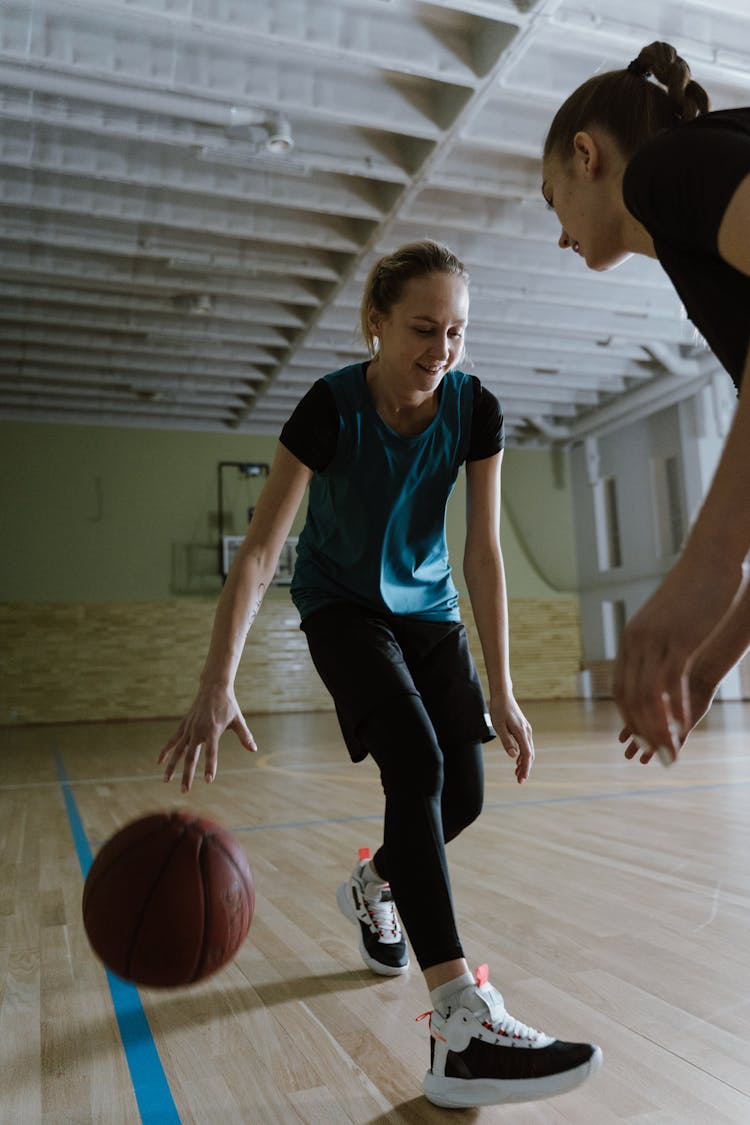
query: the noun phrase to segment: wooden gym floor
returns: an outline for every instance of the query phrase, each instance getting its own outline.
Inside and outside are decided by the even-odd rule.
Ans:
[[[80,917],[83,862],[118,826],[150,810],[186,804],[175,786],[162,786],[154,756],[174,723],[160,722],[4,729],[0,793],[0,1122],[219,1125],[413,1125],[437,1123],[704,1125],[750,1122],[750,750],[750,706],[718,703],[676,767],[628,765],[614,742],[618,723],[611,705],[564,702],[529,705],[539,749],[535,776],[520,789],[497,742],[486,747],[487,789],[484,816],[448,849],[461,930],[471,962],[487,961],[512,1013],[554,1035],[598,1041],[605,1053],[605,1068],[582,1089],[550,1101],[467,1111],[440,1111],[423,1100],[420,1085],[428,1059],[428,1022],[414,1022],[430,1005],[418,970],[392,980],[373,977],[360,963],[355,929],[338,914],[334,891],[351,868],[359,845],[377,846],[382,809],[379,783],[371,762],[353,767],[345,756],[332,714],[264,716],[250,722],[263,752],[254,758],[226,738],[216,784],[196,783],[189,805],[237,832],[249,855],[257,886],[256,916],[248,939],[232,964],[207,983],[182,991],[138,990],[109,981],[88,948]]]

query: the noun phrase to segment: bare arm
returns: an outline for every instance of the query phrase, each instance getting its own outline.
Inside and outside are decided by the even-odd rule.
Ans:
[[[499,534],[500,512],[500,484],[502,457],[502,451],[493,457],[467,463],[467,529],[463,568],[486,667],[490,693],[490,712],[493,724],[508,754],[516,760],[516,778],[521,783],[529,776],[534,755],[531,727],[515,701],[510,673],[507,593]]]
[[[166,762],[164,780],[170,781],[179,762],[183,760],[182,791],[187,792],[192,784],[201,747],[205,745],[205,779],[212,782],[217,768],[219,739],[224,730],[232,729],[246,748],[253,751],[257,748],[235,698],[234,681],[246,639],[274,573],[282,548],[313,473],[279,443],[268,479],[256,506],[247,534],[234,560],[217,606],[209,647],[196,698],[175,734],[161,750],[157,761]]]
[[[268,479],[255,508],[246,536],[237,553],[218,603],[208,654],[201,677],[201,683],[218,683],[225,687],[233,684],[246,639],[275,571],[281,551],[312,475],[311,471],[279,443]]]
[[[750,648],[750,584],[746,567],[745,578],[740,592],[727,613],[705,643],[700,647],[688,666],[685,676],[685,691],[689,707],[689,718],[679,737],[680,750],[691,732],[709,710],[718,687],[724,678]],[[626,743],[625,756],[630,760],[640,752],[640,762],[647,765],[654,753],[654,749],[643,745],[626,726],[620,733],[620,741]]]
[[[743,372],[743,393],[713,480],[680,558],[657,591],[632,620],[624,632],[615,671],[614,694],[627,729],[636,732],[642,743],[650,747],[665,746],[676,752],[691,726],[690,702],[686,670],[702,645],[706,643],[737,596],[750,546],[750,349]],[[750,277],[750,175],[741,182],[727,208],[718,233],[718,252],[733,267]],[[718,634],[717,645],[726,643],[723,632]]]
[[[711,699],[716,689],[727,674],[739,661],[750,647],[750,583],[746,564],[742,588],[730,609],[708,640],[698,651],[689,667],[689,678],[710,689]],[[703,715],[691,715],[694,724]]]

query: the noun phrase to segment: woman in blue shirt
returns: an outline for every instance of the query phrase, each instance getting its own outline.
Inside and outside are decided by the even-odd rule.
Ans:
[[[399,914],[431,994],[431,1061],[424,1092],[436,1104],[457,1107],[546,1097],[575,1087],[599,1066],[602,1052],[592,1045],[560,1042],[509,1016],[483,965],[476,978],[469,972],[456,926],[445,848],[480,813],[483,793],[482,743],[498,734],[522,784],[530,774],[534,752],[531,728],[514,698],[509,666],[506,590],[499,534],[503,418],[496,398],[460,369],[469,312],[468,276],[461,262],[445,247],[425,241],[406,246],[375,263],[365,287],[360,318],[372,358],[327,375],[313,386],[286,423],[269,477],[220,599],[199,693],[187,717],[160,755],[168,781],[182,759],[182,791],[190,789],[201,746],[205,746],[205,778],[215,777],[219,735],[230,727],[249,750],[257,749],[234,696],[233,683],[246,637],[306,489],[310,497],[291,590],[314,663],[332,696],[350,755],[355,762],[371,754],[379,768],[385,796],[384,841],[371,859],[366,848],[336,896],[341,910],[358,927],[360,951],[367,966],[380,975],[400,975],[409,965]],[[445,538],[445,507],[462,463],[467,465],[467,521],[464,573],[481,642],[490,689],[489,716],[458,611]]]

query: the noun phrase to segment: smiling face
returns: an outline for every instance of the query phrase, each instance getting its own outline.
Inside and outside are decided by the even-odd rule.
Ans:
[[[434,392],[447,372],[457,366],[463,356],[465,332],[468,320],[469,297],[467,284],[461,276],[440,272],[414,278],[405,284],[401,297],[386,314],[371,308],[368,319],[371,331],[378,339],[377,366],[405,391],[426,394]]]
[[[624,210],[621,193],[621,169],[613,167],[606,139],[581,132],[575,135],[573,157],[565,162],[557,155],[551,155],[544,161],[542,192],[548,204],[556,213],[562,228],[558,244],[563,249],[571,249],[582,256],[590,269],[601,271],[613,268],[629,257],[631,252],[623,244],[623,222]]]

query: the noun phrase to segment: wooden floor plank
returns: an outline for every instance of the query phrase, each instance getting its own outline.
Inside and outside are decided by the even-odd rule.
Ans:
[[[426,1023],[415,1020],[430,1004],[416,965],[403,979],[376,978],[360,963],[356,929],[339,915],[334,896],[362,844],[377,848],[382,824],[382,791],[372,762],[350,765],[331,714],[261,716],[250,723],[263,750],[256,758],[225,738],[216,784],[198,782],[189,800],[161,782],[154,758],[174,724],[161,722],[11,728],[1,731],[4,767],[0,796],[0,1125],[137,1124],[138,1106],[105,974],[88,947],[80,914],[82,878],[57,768],[61,765],[93,851],[118,827],[149,810],[189,806],[233,830],[248,853],[256,882],[256,918],[233,964],[208,981],[181,991],[141,990],[140,996],[179,1117],[186,1125],[440,1125],[451,1120],[481,1125],[746,1125],[750,1115],[750,757],[746,751],[750,706],[718,704],[673,769],[625,763],[616,744],[617,720],[610,703],[530,704],[538,750],[534,779],[519,789],[504,753],[494,744],[486,746],[486,803],[482,818],[448,848],[461,935],[472,964],[486,960],[511,1012],[555,1035],[597,1040],[605,1051],[605,1067],[589,1085],[553,1101],[452,1113],[427,1104],[419,1087],[430,1056]]]

